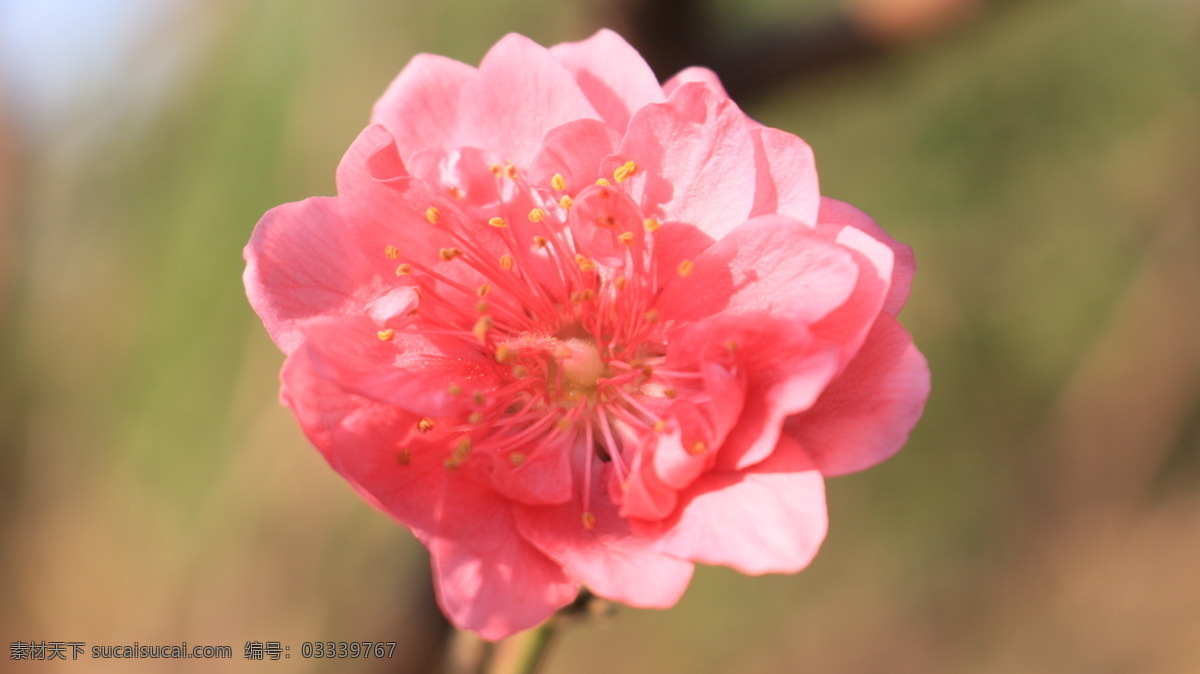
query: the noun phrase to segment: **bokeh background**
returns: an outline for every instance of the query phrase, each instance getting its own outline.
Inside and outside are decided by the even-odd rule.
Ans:
[[[1200,671],[1200,6],[1190,0],[1040,0],[953,3],[957,11],[922,13],[920,1],[713,0],[698,31],[682,2],[656,2],[680,23],[637,16],[641,4],[585,0],[308,1],[302,0],[0,0],[0,634],[2,671],[418,671],[439,633],[429,618],[426,553],[407,532],[361,502],[313,451],[277,400],[279,355],[243,297],[241,249],[261,213],[279,203],[333,192],[333,170],[391,77],[419,50],[476,62],[503,33],[517,30],[545,44],[581,39],[604,24],[624,29],[669,68],[677,58],[728,63],[751,116],[804,137],[815,149],[824,193],[853,202],[917,251],[918,276],[902,318],[931,363],[934,389],[924,418],[899,456],[867,472],[828,481],[832,531],[812,567],[796,576],[749,578],[721,568],[701,568],[679,607],[665,612],[629,610],[564,631],[549,659],[547,672],[1192,673]],[[233,661],[11,663],[8,644],[17,640],[232,645]],[[299,644],[312,640],[398,641],[391,662],[302,660]],[[739,47],[781,29],[811,47],[804,69],[737,59]],[[246,640],[279,641],[293,648],[288,663],[242,661]]]

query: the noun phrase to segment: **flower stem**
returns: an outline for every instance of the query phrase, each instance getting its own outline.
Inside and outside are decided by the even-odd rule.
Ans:
[[[551,618],[537,627],[513,636],[498,645],[490,666],[487,670],[488,674],[536,674],[539,670],[560,621],[560,617],[556,616]]]

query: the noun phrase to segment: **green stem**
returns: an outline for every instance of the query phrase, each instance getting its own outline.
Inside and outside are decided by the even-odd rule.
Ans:
[[[488,674],[536,674],[540,668],[559,623],[559,617],[556,615],[537,627],[513,636],[498,645],[490,666],[487,670]]]

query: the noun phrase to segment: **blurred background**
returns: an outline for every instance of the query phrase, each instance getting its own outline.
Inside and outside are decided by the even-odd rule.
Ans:
[[[618,610],[608,619],[567,629],[550,656],[547,672],[1194,673],[1200,669],[1200,6],[1191,0],[727,0],[695,1],[487,0],[321,2],[308,0],[0,0],[0,636],[4,671],[422,671],[442,629],[429,615],[427,555],[408,533],[359,500],[310,447],[276,397],[281,358],[243,296],[241,250],[260,214],[276,204],[334,191],[333,171],[385,86],[415,52],[437,52],[474,64],[503,33],[516,30],[544,44],[582,39],[603,25],[619,28],[664,74],[691,63],[716,66],[749,115],[806,138],[816,152],[823,193],[857,204],[917,251],[918,277],[902,318],[931,364],[934,388],[923,420],[900,455],[869,472],[828,481],[831,534],[812,567],[796,576],[749,578],[721,568],[703,568],[673,611]],[[233,661],[10,662],[8,644],[17,641],[232,645]],[[298,658],[302,641],[397,641],[393,661],[317,661]],[[292,645],[287,665],[241,660],[249,639]]]

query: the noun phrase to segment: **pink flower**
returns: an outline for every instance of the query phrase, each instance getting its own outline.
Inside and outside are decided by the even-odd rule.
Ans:
[[[689,68],[661,87],[639,55],[616,34],[603,30],[587,40],[546,49],[513,34],[493,46],[478,69],[439,56],[417,55],[390,86],[337,170],[337,196],[281,205],[262,217],[245,252],[247,296],[286,357],[281,397],[330,464],[368,501],[409,527],[430,550],[440,604],[453,622],[493,640],[538,623],[574,598],[582,583],[600,596],[639,607],[670,607],[686,589],[696,562],[726,565],[750,574],[795,572],[809,564],[827,531],[823,476],[863,469],[897,452],[920,415],[928,390],[928,367],[895,317],[907,297],[913,255],[852,206],[819,196],[811,150],[799,137],[753,122],[730,101],[711,71]]]

